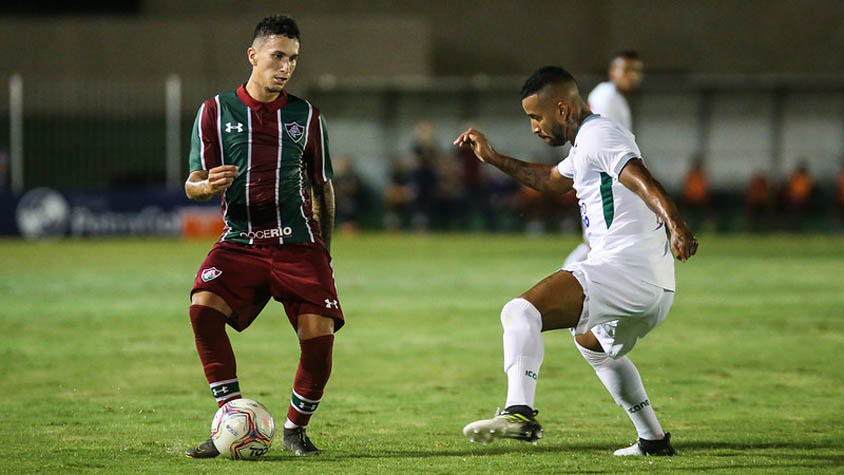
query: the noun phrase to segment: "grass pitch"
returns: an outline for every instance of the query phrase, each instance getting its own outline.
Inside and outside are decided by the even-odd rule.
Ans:
[[[844,471],[844,237],[702,237],[700,252],[688,265],[677,264],[678,292],[670,317],[630,353],[645,381],[649,396],[681,455],[671,458],[613,458],[612,451],[636,440],[633,427],[574,348],[567,331],[545,334],[546,355],[536,401],[546,436],[535,446],[507,440],[484,446],[471,444],[460,435],[466,422],[491,416],[505,395],[498,315],[501,305],[555,270],[576,242],[575,237],[532,238],[479,235],[426,236],[339,236],[335,244],[335,271],[348,325],[337,335],[333,376],[308,432],[324,453],[316,458],[295,458],[282,450],[279,438],[262,461],[190,460],[181,455],[186,448],[206,438],[215,407],[196,355],[187,312],[189,287],[211,243],[152,240],[79,241],[34,243],[0,240],[0,353],[4,411],[0,431],[0,473],[397,473],[605,473],[671,471],[811,473]],[[279,304],[272,304],[244,334],[231,333],[244,396],[260,400],[283,422],[298,357],[298,344]]]

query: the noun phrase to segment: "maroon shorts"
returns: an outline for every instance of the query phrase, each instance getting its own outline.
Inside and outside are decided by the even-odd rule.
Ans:
[[[280,246],[251,246],[226,242],[217,242],[211,250],[197,273],[191,294],[200,290],[210,291],[224,299],[233,310],[227,324],[240,332],[252,323],[271,297],[283,303],[287,315],[293,327],[297,327],[298,316],[304,314],[315,314],[333,318],[335,322],[335,331],[344,326],[344,319],[337,295],[329,253],[321,246],[316,244],[287,244]]]

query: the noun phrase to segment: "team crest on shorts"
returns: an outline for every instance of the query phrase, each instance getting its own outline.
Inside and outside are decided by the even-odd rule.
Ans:
[[[202,270],[200,276],[203,282],[208,282],[218,277],[222,274],[222,271],[215,267],[211,267],[206,269]]]
[[[284,126],[287,133],[294,142],[299,142],[304,135],[305,128],[301,125],[294,121],[294,122],[285,123]]]

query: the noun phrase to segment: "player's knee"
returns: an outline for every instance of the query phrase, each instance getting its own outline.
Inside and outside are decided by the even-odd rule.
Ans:
[[[314,314],[302,314],[297,317],[297,324],[296,328],[297,334],[300,340],[305,340],[322,336],[334,334],[335,323],[333,318]]]
[[[540,313],[531,302],[523,298],[517,298],[511,300],[504,305],[501,312],[501,320],[502,326],[505,331],[541,331],[542,325],[542,321]]]
[[[191,296],[191,306],[197,305],[207,307],[213,309],[227,317],[231,315],[233,311],[227,302],[221,296],[209,291],[202,290],[194,292]]]
[[[600,367],[611,361],[611,358],[604,352],[595,351],[595,350],[587,348],[581,345],[581,341],[576,336],[574,340],[577,348],[583,357],[591,366],[597,370]]]

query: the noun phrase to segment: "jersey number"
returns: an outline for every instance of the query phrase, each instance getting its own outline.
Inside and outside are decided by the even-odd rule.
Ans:
[[[580,205],[580,211],[582,219],[583,224],[585,228],[589,228],[590,222],[589,218],[587,214],[586,204],[581,202]]]

